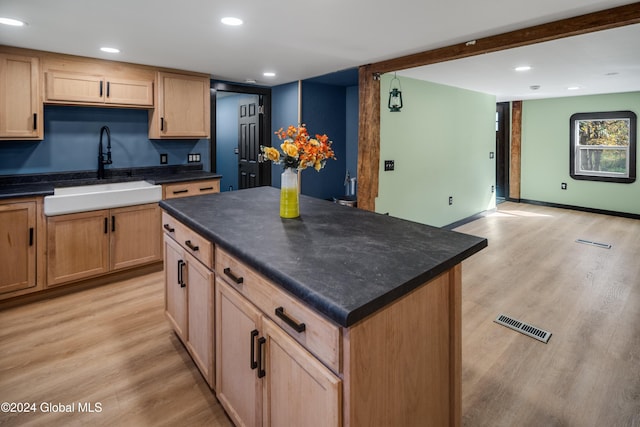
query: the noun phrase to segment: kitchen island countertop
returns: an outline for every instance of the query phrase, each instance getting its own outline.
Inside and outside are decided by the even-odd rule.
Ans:
[[[348,327],[372,314],[486,247],[487,239],[455,232],[345,206],[305,196],[300,196],[300,217],[296,219],[280,219],[279,214],[279,190],[271,187],[261,187],[253,189],[161,201],[160,206],[171,215],[215,244],[228,251],[311,307],[341,326]]]

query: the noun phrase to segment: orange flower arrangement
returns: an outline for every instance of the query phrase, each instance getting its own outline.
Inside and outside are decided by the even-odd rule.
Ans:
[[[304,170],[308,167],[313,167],[316,171],[320,171],[325,165],[327,159],[335,159],[335,154],[331,148],[332,142],[326,134],[320,135],[316,133],[315,138],[311,138],[304,124],[297,126],[290,126],[285,130],[282,128],[275,132],[279,139],[283,141],[280,147],[282,153],[275,148],[262,146],[261,149],[267,159],[277,164],[282,163],[285,169],[292,168],[300,170]]]

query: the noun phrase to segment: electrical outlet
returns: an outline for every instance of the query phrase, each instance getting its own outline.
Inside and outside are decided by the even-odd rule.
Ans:
[[[494,159],[494,152],[490,152],[489,154],[489,158],[492,159]]]
[[[495,191],[495,187],[493,184],[491,187],[491,193],[494,193]]]
[[[384,170],[387,171],[393,171],[394,169],[394,161],[392,160],[385,160],[384,163]]]
[[[453,197],[451,196],[450,195],[448,203],[449,205],[453,205]]]
[[[168,162],[168,155],[165,153],[161,153],[160,156],[160,164],[167,164]]]
[[[567,183],[561,183],[561,189],[563,190],[567,190]]]
[[[194,153],[194,162],[200,162],[201,160],[201,155],[200,153],[196,153],[195,155]]]

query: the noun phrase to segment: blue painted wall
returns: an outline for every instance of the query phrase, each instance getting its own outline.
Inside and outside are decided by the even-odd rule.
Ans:
[[[230,95],[222,97],[218,96],[216,100],[216,163],[217,173],[222,174],[221,185],[221,191],[229,191],[230,187],[234,190],[238,190],[238,156],[234,151],[238,146],[238,102],[241,95]]]
[[[358,86],[351,86],[346,88],[346,147],[345,162],[346,170],[349,171],[351,177],[357,177],[358,143],[359,97]]]
[[[160,166],[160,153],[168,153],[168,164],[173,165],[186,164],[188,153],[200,153],[205,170],[209,170],[209,139],[191,140],[148,140],[148,110],[84,107],[44,106],[44,120],[45,132],[43,141],[0,141],[0,175],[6,175],[96,170],[100,128],[105,125],[109,126],[111,134],[113,164],[105,168],[122,168],[156,166]]]
[[[343,195],[345,191],[344,182],[346,170],[346,87],[305,81],[302,85],[302,122],[306,124],[310,135],[321,134],[327,134],[333,142],[332,147],[336,156],[336,160],[329,160],[324,168],[319,173],[313,169],[308,169],[302,172],[302,184],[301,193],[323,199],[330,199],[334,197]]]
[[[273,87],[271,95],[272,99],[272,129],[274,132],[281,128],[285,128],[290,125],[298,125],[298,82],[293,82],[288,84]],[[281,165],[272,165],[272,186],[280,188],[280,176],[283,170]],[[272,146],[279,148],[281,142],[275,134],[271,137]]]

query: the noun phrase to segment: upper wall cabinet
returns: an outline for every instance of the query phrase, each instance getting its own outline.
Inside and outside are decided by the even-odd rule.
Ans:
[[[187,139],[210,138],[210,82],[208,77],[192,75],[158,72],[156,80],[157,84],[156,91],[156,108],[149,112],[149,139]]]
[[[22,139],[37,140],[43,139],[43,106],[40,93],[39,64],[39,59],[34,57],[0,53],[0,140],[18,140]]]
[[[57,71],[47,71],[46,76],[46,103],[80,103],[137,106],[145,108],[153,107],[153,80],[139,80],[118,78],[96,75]]]

